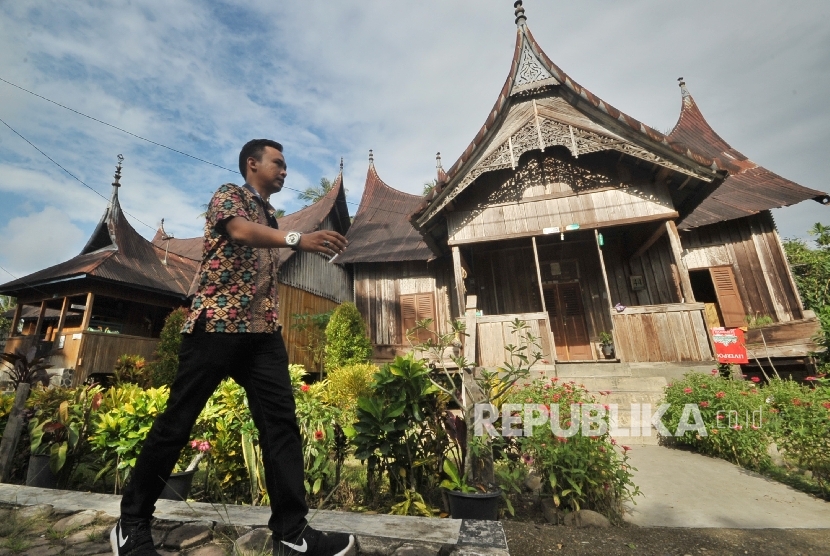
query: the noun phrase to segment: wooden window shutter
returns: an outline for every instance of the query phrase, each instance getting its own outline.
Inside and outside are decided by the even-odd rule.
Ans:
[[[742,302],[733,273],[732,268],[727,266],[709,268],[710,273],[717,297],[719,306],[725,327],[730,328],[745,326],[745,321],[746,311]]]
[[[401,315],[401,334],[403,342],[406,343],[407,339],[407,331],[415,327],[417,322],[426,319],[433,319],[430,330],[435,330],[435,320],[434,295],[431,293],[409,294],[400,296]],[[418,336],[418,341],[425,341],[429,338],[429,334],[422,330]]]

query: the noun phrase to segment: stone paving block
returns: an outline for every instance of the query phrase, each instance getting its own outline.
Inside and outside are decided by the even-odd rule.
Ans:
[[[510,556],[508,550],[499,548],[478,546],[458,546],[451,551],[448,556]]]
[[[442,548],[441,545],[420,545],[416,546],[408,543],[402,545],[391,554],[394,556],[439,556]]]
[[[399,548],[403,546],[404,541],[387,539],[379,537],[361,535],[356,537],[356,543],[360,556],[390,556]]]
[[[85,542],[66,546],[64,553],[67,556],[86,556],[100,553],[106,549],[109,543],[95,542]]]
[[[195,549],[187,553],[187,556],[227,556],[227,551],[222,547],[218,545],[214,544],[209,544]]]
[[[212,523],[187,523],[170,531],[164,541],[164,547],[179,550],[184,550],[198,546],[209,542],[212,538]]]
[[[273,548],[271,533],[267,528],[257,528],[236,540],[233,552],[234,556],[251,556],[263,553],[270,554]]]
[[[79,531],[69,536],[64,540],[65,544],[72,544],[88,542],[92,539],[97,538],[103,540],[107,539],[112,526],[104,525],[98,525],[96,526]]]
[[[182,525],[182,522],[159,520],[154,520],[151,525],[151,533],[155,547],[161,547],[168,533],[172,530]]]
[[[214,526],[214,539],[231,543],[235,541],[239,538],[249,533],[253,530],[253,527],[247,526],[234,526],[220,523]]]
[[[55,556],[61,553],[64,547],[59,546],[47,545],[36,547],[37,548],[31,548],[26,551],[27,556]]]
[[[94,510],[86,510],[61,519],[56,522],[52,525],[52,529],[57,532],[61,533],[72,530],[85,527],[93,523],[97,519],[98,512]]]
[[[458,540],[458,545],[473,545],[493,547],[507,550],[506,538],[501,523],[497,521],[479,520],[463,519]]]
[[[53,514],[54,510],[53,506],[49,504],[39,504],[31,506],[26,506],[21,508],[16,511],[17,517],[24,520],[42,518],[47,518]]]

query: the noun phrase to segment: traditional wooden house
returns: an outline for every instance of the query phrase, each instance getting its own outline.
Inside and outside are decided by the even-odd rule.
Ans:
[[[766,314],[777,324],[799,323],[800,356],[809,350],[809,330],[816,331],[818,323],[802,308],[768,209],[811,199],[827,204],[828,195],[785,180],[747,160],[710,129],[684,87],[682,112],[676,128],[667,136],[628,116],[583,88],[550,60],[532,37],[520,0],[515,3],[517,34],[511,69],[493,109],[473,141],[410,218],[436,257],[450,254],[453,261],[453,315],[475,314],[475,340],[464,347],[483,366],[498,365],[504,358],[503,346],[510,341],[509,322],[519,316],[541,337],[546,362],[594,361],[602,358],[598,344],[607,333],[613,338],[617,358],[624,362],[713,361],[711,325],[742,326],[747,315]]]
[[[13,321],[13,333],[7,340],[5,351],[27,350],[36,345],[39,354],[49,355],[53,373],[61,373],[75,385],[82,383],[90,374],[112,372],[117,357],[123,354],[137,354],[149,359],[153,355],[164,320],[170,310],[185,303],[188,287],[198,267],[192,260],[158,248],[138,234],[125,217],[118,198],[121,169],[119,161],[109,205],[82,252],[69,260],[0,286],[0,294],[17,297],[18,302]],[[35,310],[37,319],[25,318]],[[22,318],[25,327],[19,327]]]
[[[406,331],[413,329],[419,320],[432,319],[434,331],[445,332],[452,317],[452,267],[449,257],[436,257],[408,221],[408,216],[420,203],[423,198],[399,191],[389,186],[378,176],[371,150],[369,164],[362,198],[353,222],[346,236],[349,242],[347,249],[336,259],[338,263],[351,267],[354,281],[354,300],[367,325],[370,338],[374,347],[374,359],[385,361],[412,348]],[[443,173],[439,157],[438,174]]]
[[[287,249],[280,249],[280,264],[278,293],[280,301],[280,316],[291,363],[304,364],[310,372],[320,371],[310,352],[309,331],[297,330],[295,315],[324,313],[333,310],[341,303],[352,299],[352,287],[350,275],[343,266],[331,263],[327,257],[317,253],[297,252]],[[334,230],[346,235],[350,226],[350,218],[343,185],[342,165],[330,191],[321,199],[307,207],[278,219],[280,230],[295,230],[305,233],[325,229]],[[158,249],[195,262],[197,271],[202,257],[203,238],[176,239],[165,236],[160,230],[152,242]],[[197,284],[195,272],[191,277],[189,296],[194,295]]]

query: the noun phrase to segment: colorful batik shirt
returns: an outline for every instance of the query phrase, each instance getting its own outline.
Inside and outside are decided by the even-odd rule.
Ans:
[[[208,205],[204,236],[203,257],[200,269],[198,289],[192,302],[190,314],[182,329],[182,333],[191,333],[199,316],[204,313],[206,321],[206,331],[224,333],[272,333],[279,327],[279,303],[277,293],[277,274],[279,263],[279,249],[254,248],[233,243],[225,228],[226,221],[234,217],[240,217],[259,224],[276,226],[275,209],[261,198],[251,186],[240,187],[234,184],[225,184],[218,189]]]

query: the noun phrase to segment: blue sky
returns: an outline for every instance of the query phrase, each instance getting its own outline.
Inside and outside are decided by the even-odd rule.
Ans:
[[[0,0],[0,77],[60,103],[137,134],[233,170],[240,146],[251,137],[270,137],[284,143],[289,167],[288,187],[299,190],[336,174],[341,155],[345,160],[345,179],[352,214],[359,202],[371,147],[379,174],[391,186],[417,194],[435,174],[435,151],[442,151],[445,168],[453,163],[485,121],[509,69],[515,37],[512,0],[358,0],[287,2],[260,1],[150,0],[129,2]],[[675,124],[681,103],[676,78],[682,75],[708,121],[723,138],[759,164],[808,187],[830,191],[830,112],[823,101],[830,87],[830,1],[704,0],[683,3],[660,0],[599,1],[525,0],[528,24],[545,52],[579,83],[620,109],[664,132]],[[137,230],[149,238],[161,219],[175,237],[199,236],[201,206],[220,183],[240,180],[237,174],[184,157],[82,117],[0,82],[0,118],[103,196],[108,198],[117,154],[125,156],[120,200]],[[106,207],[107,201],[66,174],[0,123],[0,266],[18,277],[78,254]],[[828,222],[828,209],[810,201],[774,212],[782,237],[803,237],[814,221]],[[289,212],[301,207],[294,191],[285,190],[273,200]],[[0,283],[13,278],[0,269]]]

